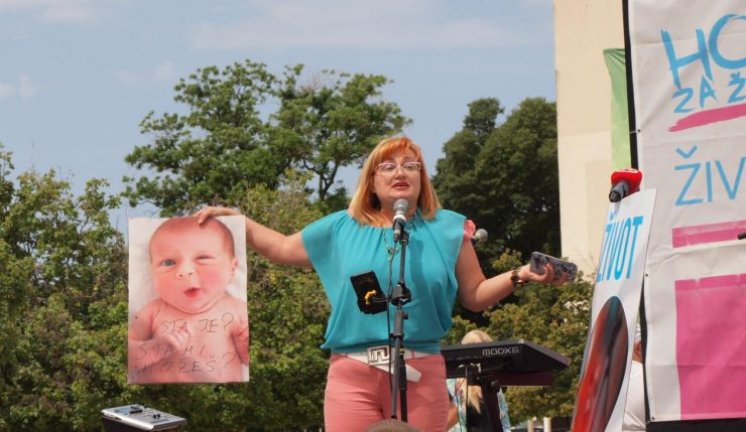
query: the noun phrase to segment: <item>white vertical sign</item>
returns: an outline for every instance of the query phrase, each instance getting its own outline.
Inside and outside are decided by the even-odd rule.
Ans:
[[[621,431],[633,342],[638,314],[646,253],[656,194],[656,190],[645,190],[631,195],[618,203],[610,204],[604,232],[593,297],[590,332],[587,341],[573,420],[572,431],[577,432]]]

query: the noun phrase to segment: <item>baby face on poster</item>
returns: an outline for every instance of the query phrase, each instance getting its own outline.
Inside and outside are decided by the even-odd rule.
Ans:
[[[155,231],[150,242],[150,267],[154,289],[162,300],[185,314],[197,314],[211,309],[224,297],[227,288],[235,272],[237,261],[234,254],[232,238],[227,228],[222,229],[217,226],[219,222],[213,219],[207,221],[203,230],[192,224],[178,223],[168,223],[177,219],[171,219]]]
[[[136,311],[130,318],[128,358],[129,382],[134,383],[196,382],[224,382],[245,381],[248,377],[248,318],[244,289],[242,299],[230,294],[229,288],[234,281],[239,263],[246,263],[244,258],[238,259],[232,232],[220,220],[212,219],[198,225],[196,218],[187,217],[168,219],[156,228],[147,244],[148,274],[156,297],[140,308],[132,305],[143,300],[130,286],[130,309]]]

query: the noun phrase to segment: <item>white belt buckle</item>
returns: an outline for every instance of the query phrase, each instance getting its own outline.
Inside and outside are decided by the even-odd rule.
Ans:
[[[373,347],[367,348],[367,356],[368,364],[372,366],[388,365],[390,360],[389,346],[377,346]]]

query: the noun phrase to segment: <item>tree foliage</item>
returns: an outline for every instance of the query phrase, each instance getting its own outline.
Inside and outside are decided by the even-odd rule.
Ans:
[[[335,183],[339,168],[353,164],[360,164],[380,138],[400,130],[409,121],[401,115],[399,107],[394,103],[382,100],[380,89],[390,81],[383,76],[374,76],[339,74],[329,71],[324,72],[314,84],[302,86],[297,85],[300,68],[288,69],[284,88],[280,93],[281,107],[274,116],[278,126],[271,132],[278,138],[273,141],[274,145],[292,146],[299,155],[296,167],[301,173],[307,171],[315,174],[319,201],[325,201]],[[328,78],[334,82],[325,83]]]
[[[279,429],[323,425],[322,406],[328,354],[319,348],[322,342],[329,307],[318,277],[311,270],[275,265],[253,252],[250,257],[249,291],[252,340],[252,401],[261,406],[262,413],[257,413],[257,425],[271,425]],[[272,191],[260,186],[250,192],[242,204],[242,210],[256,220],[281,232],[289,233],[297,231],[322,215],[307,202],[307,197],[302,186],[305,182],[302,177],[293,179],[288,188],[282,191]]]
[[[490,234],[490,244],[483,248],[490,260],[497,259],[505,250],[516,250],[526,257],[534,249],[558,256],[560,250],[559,229],[559,205],[556,118],[555,104],[540,98],[527,98],[497,126],[497,118],[504,110],[497,99],[481,99],[471,103],[462,129],[444,145],[444,158],[438,161],[434,184],[445,207],[464,213]]]
[[[127,339],[110,337],[126,326],[126,294],[124,282],[126,259],[122,235],[110,226],[108,211],[119,206],[118,199],[105,196],[100,190],[107,184],[99,180],[89,181],[83,194],[78,197],[71,195],[69,183],[56,179],[54,171],[44,174],[30,172],[19,175],[16,182],[11,180],[12,164],[8,153],[0,152],[4,168],[0,176],[2,199],[0,206],[0,247],[3,265],[0,301],[1,316],[3,345],[0,408],[0,430],[93,430],[101,406],[120,391],[121,356],[116,356]]]
[[[164,214],[172,214],[207,203],[234,203],[241,199],[250,187],[261,184],[273,189],[282,184],[284,172],[289,168],[314,174],[319,201],[324,204],[330,196],[334,197],[332,187],[337,184],[339,168],[360,162],[381,137],[399,131],[408,122],[396,104],[382,99],[381,90],[389,81],[381,75],[348,74],[324,71],[308,84],[301,83],[303,66],[286,67],[283,76],[279,77],[268,71],[266,65],[247,60],[221,69],[213,66],[200,69],[175,86],[175,101],[185,105],[186,114],[166,113],[158,117],[151,111],[141,123],[141,133],[152,137],[151,143],[137,147],[124,159],[136,168],[151,171],[137,179],[125,178],[128,187],[125,195],[132,204],[145,200],[160,208]]]
[[[433,183],[445,207],[462,213],[473,219],[481,212],[478,206],[481,201],[480,195],[483,191],[476,176],[476,167],[479,156],[485,145],[487,140],[494,131],[496,127],[497,116],[502,114],[504,110],[497,99],[489,98],[477,100],[469,104],[469,113],[464,119],[462,129],[443,145],[444,157],[438,160],[436,164],[436,173],[433,178]]]

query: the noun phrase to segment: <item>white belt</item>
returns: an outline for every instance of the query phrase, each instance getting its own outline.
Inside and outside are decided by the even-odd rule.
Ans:
[[[380,369],[389,373],[390,353],[390,347],[386,345],[369,347],[366,351],[351,353],[339,353],[354,360],[355,360]],[[414,382],[418,382],[421,377],[421,373],[413,367],[409,365],[405,365],[406,369],[407,380]],[[429,353],[404,349],[403,356],[404,360],[424,357],[434,354]]]

